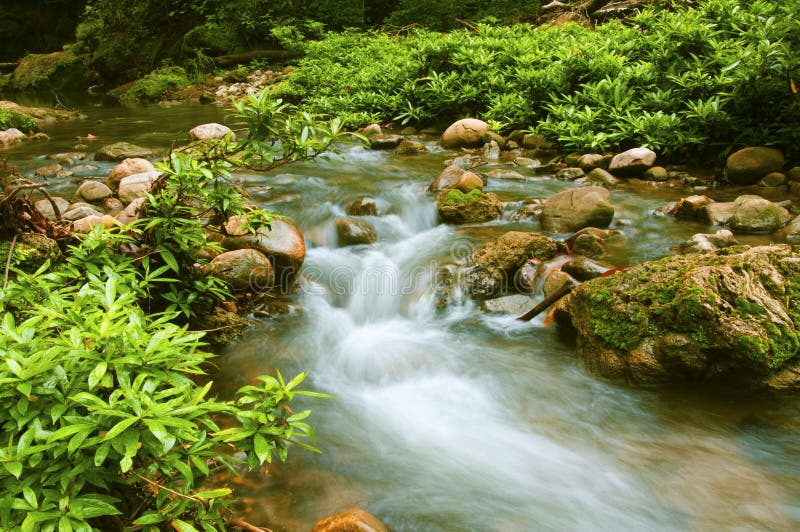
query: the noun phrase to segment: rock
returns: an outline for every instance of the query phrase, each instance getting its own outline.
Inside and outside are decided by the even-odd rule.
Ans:
[[[497,298],[489,299],[482,302],[481,307],[484,311],[501,313],[518,316],[523,314],[535,306],[536,300],[529,295],[521,294],[511,294],[513,295],[504,296]]]
[[[580,283],[567,273],[559,270],[554,270],[545,279],[543,286],[543,291],[545,298],[546,298],[562,289],[566,285],[570,285],[574,287],[578,286]]]
[[[763,177],[758,183],[759,186],[766,187],[777,187],[781,186],[785,184],[787,180],[787,176],[780,172],[772,172]]]
[[[116,216],[117,220],[123,225],[128,225],[139,218],[140,211],[146,202],[146,198],[142,197],[133,200]]]
[[[79,206],[81,207],[72,208],[63,213],[63,219],[70,221],[76,221],[80,219],[92,216],[101,217],[103,214],[100,212],[89,206]]]
[[[454,223],[456,224],[485,222],[496,218],[502,213],[502,204],[496,194],[492,193],[482,193],[476,197],[470,197],[466,194],[461,196],[470,198],[466,200],[459,199],[455,202],[450,201],[447,194],[440,195],[438,207],[438,211],[440,216],[445,223]]]
[[[465,170],[470,170],[477,166],[481,164],[481,157],[476,155],[464,155],[445,161],[446,166],[456,166]]]
[[[595,168],[588,173],[585,178],[580,179],[579,182],[583,185],[596,185],[608,187],[612,187],[619,184],[619,179],[607,171],[601,168]]]
[[[571,232],[586,227],[607,227],[613,219],[614,209],[610,202],[610,194],[608,190],[602,187],[591,186],[583,188],[566,190],[556,194],[546,200],[541,216],[543,230],[556,233]]]
[[[290,286],[302,266],[305,256],[305,243],[302,235],[296,227],[285,219],[274,219],[271,223],[271,228],[261,228],[254,234],[241,230],[242,220],[238,217],[233,217],[226,223],[226,230],[229,235],[222,240],[222,247],[227,250],[246,249],[255,249],[263,253],[272,263],[276,278],[276,284],[285,290]]]
[[[555,145],[540,134],[525,134],[521,140],[522,147],[527,149],[547,151],[554,149]]]
[[[349,216],[376,216],[378,213],[378,207],[377,203],[373,198],[365,197],[361,197],[352,201],[345,206],[345,213]]]
[[[789,170],[786,175],[789,180],[795,182],[800,182],[800,166],[796,166]]]
[[[366,220],[356,219],[339,218],[334,221],[334,225],[337,235],[339,247],[376,243],[377,239],[377,235],[374,226]]]
[[[10,128],[0,132],[0,145],[5,146],[9,146],[17,143],[26,139],[26,135],[18,129],[14,128]]]
[[[271,263],[263,253],[253,249],[241,249],[222,253],[214,258],[210,264],[210,272],[225,281],[235,291],[248,291],[256,293],[265,291],[273,287],[275,278]]]
[[[114,217],[107,215],[103,215],[99,216],[95,215],[89,215],[91,216],[84,217],[74,221],[72,225],[72,232],[84,234],[91,232],[94,227],[98,225],[102,225],[107,228],[109,228],[120,224]]]
[[[556,178],[560,179],[569,180],[575,180],[583,177],[586,175],[583,169],[576,167],[569,167],[559,170],[556,174]]]
[[[568,274],[573,278],[579,281],[587,281],[598,277],[610,270],[612,266],[599,263],[585,257],[575,257],[562,265],[561,271]],[[587,237],[590,235],[581,235]]]
[[[783,154],[779,150],[765,147],[748,147],[735,152],[728,157],[725,168],[725,175],[729,183],[737,185],[752,185],[768,174],[774,172],[780,172],[784,164]]]
[[[558,245],[557,241],[542,234],[518,231],[510,231],[473,253],[472,260],[475,264],[491,269],[500,269],[508,274],[512,274],[530,259],[549,260],[556,256]]]
[[[374,150],[382,150],[393,149],[399,146],[403,139],[402,135],[395,135],[381,134],[373,136],[369,139],[370,143],[370,148]]]
[[[88,203],[96,203],[101,202],[113,195],[111,189],[106,185],[100,182],[92,181],[85,181],[77,189],[73,197],[73,201],[84,201]]]
[[[488,179],[496,179],[505,180],[522,181],[527,180],[525,176],[513,170],[500,168],[495,168],[490,170],[485,174]]]
[[[794,245],[800,245],[800,216],[797,216],[789,222],[782,232],[785,237],[787,242]]]
[[[577,166],[581,168],[584,172],[589,171],[595,168],[599,168],[608,169],[611,158],[600,154],[584,154],[579,157],[577,161]]]
[[[571,249],[572,254],[577,255],[581,255],[585,257],[593,257],[603,255],[606,251],[606,247],[604,243],[604,239],[588,233],[578,235],[574,238]]]
[[[138,146],[125,142],[119,142],[100,148],[95,154],[95,160],[100,161],[121,161],[128,158],[149,158],[157,156],[156,151]]]
[[[145,197],[149,192],[154,182],[160,177],[161,173],[157,171],[130,175],[122,179],[119,184],[118,194],[119,198],[123,203],[128,204],[136,199]]]
[[[731,231],[722,229],[713,234],[695,234],[689,240],[671,247],[678,253],[702,253],[716,250],[731,246],[740,245]]]
[[[591,236],[599,240],[603,241],[607,239],[620,234],[620,231],[607,229],[602,229],[594,227],[587,227],[577,231],[568,238],[565,243],[570,249],[574,248],[578,239],[582,236]]]
[[[373,123],[358,130],[358,134],[359,133],[365,136],[370,137],[376,136],[382,134],[382,129],[380,125],[376,123]]]
[[[705,221],[712,224],[721,225],[726,225],[730,220],[736,210],[737,206],[734,202],[712,202],[702,207],[697,217],[702,221]]]
[[[13,249],[9,266],[13,268],[29,272],[35,271],[47,260],[55,260],[61,257],[61,251],[56,241],[38,233],[24,233],[19,234]],[[10,241],[0,240],[0,254],[4,267],[9,254]]]
[[[389,532],[387,527],[374,516],[361,509],[350,509],[321,520],[312,527],[312,532]]]
[[[110,197],[105,199],[101,205],[102,208],[105,213],[112,216],[116,216],[124,210],[125,206],[118,198]]]
[[[435,306],[437,310],[442,310],[451,304],[456,299],[456,290],[458,283],[458,271],[455,265],[450,264],[438,269],[434,282],[434,294]]]
[[[482,156],[485,161],[490,162],[494,162],[500,160],[501,149],[496,141],[493,140],[483,145]]]
[[[50,220],[55,220],[56,218],[55,212],[51,203],[48,199],[43,199],[35,202],[36,209],[46,218]],[[54,195],[53,200],[59,210],[61,217],[68,210],[69,202],[63,198]]]
[[[34,107],[30,107],[22,106],[10,101],[0,101],[0,108],[12,112],[30,116],[36,120],[41,125],[61,121],[85,118],[81,113],[74,111],[58,110],[50,108]],[[51,90],[53,87],[47,87],[47,90]]]
[[[666,181],[670,178],[670,173],[664,168],[659,166],[655,166],[650,168],[644,172],[643,179],[650,181],[661,182]]]
[[[396,155],[403,156],[416,155],[424,153],[428,151],[424,144],[420,142],[404,139],[399,144],[396,149]]]
[[[417,135],[418,131],[415,127],[411,126],[407,126],[402,129],[401,128],[400,134],[404,136],[408,136]]]
[[[535,291],[541,276],[541,271],[543,262],[535,257],[526,261],[516,272],[513,278],[514,284],[514,288],[521,293],[531,293]]]
[[[55,163],[57,164],[53,164],[40,167],[35,170],[34,175],[38,177],[47,178],[51,178],[57,176],[63,169],[62,165]]]
[[[507,149],[507,143],[505,139],[501,135],[494,131],[488,130],[483,136],[481,141],[485,144],[491,143],[493,140],[501,150]]]
[[[466,171],[461,167],[454,165],[450,165],[445,168],[429,186],[428,189],[431,192],[437,192],[454,188]]]
[[[473,190],[481,190],[485,183],[481,177],[470,171],[465,171],[461,176],[453,188],[457,189],[465,193],[471,192]]]
[[[800,384],[800,374],[797,370],[799,340],[800,254],[787,244],[752,247],[737,246],[701,254],[679,255],[635,266],[613,275],[586,282],[568,295],[556,315],[559,324],[572,326],[577,333],[578,352],[590,372],[609,378],[644,384],[685,383],[718,384],[739,389],[743,387],[797,389]]]
[[[639,177],[648,169],[654,165],[657,157],[654,151],[647,148],[640,147],[628,150],[614,156],[609,164],[608,171],[621,177]]]
[[[698,219],[706,206],[715,202],[712,199],[704,195],[694,195],[679,200],[672,213],[676,218],[683,219]]]
[[[106,181],[106,185],[113,190],[117,190],[122,179],[131,175],[151,172],[155,172],[156,170],[152,163],[146,159],[138,158],[129,158],[122,161],[112,169]]]
[[[481,146],[483,142],[483,136],[489,129],[488,124],[484,121],[472,118],[459,120],[448,127],[442,135],[441,142],[442,147],[446,149],[456,149],[464,147],[468,148],[472,148]]]
[[[232,142],[236,142],[237,138],[235,133],[228,127],[224,125],[216,123],[209,123],[196,126],[189,131],[189,135],[192,140],[199,140],[222,139],[228,138]]]
[[[514,159],[514,163],[521,167],[530,168],[536,168],[541,167],[541,163],[539,160],[527,157],[517,157]]]
[[[487,268],[480,265],[476,265],[464,270],[463,275],[464,285],[467,295],[474,300],[483,300],[495,297],[502,292],[507,278],[501,270],[493,268]]]
[[[769,233],[784,227],[791,219],[789,212],[784,208],[758,196],[741,196],[735,201],[736,207],[733,215],[727,224],[734,233]]]
[[[538,203],[531,203],[523,205],[512,217],[512,221],[529,220],[539,220],[540,218],[543,207],[543,201]]]
[[[94,176],[99,173],[99,167],[95,165],[91,164],[80,164],[73,167],[69,169],[74,175],[78,176],[82,176],[87,175]]]

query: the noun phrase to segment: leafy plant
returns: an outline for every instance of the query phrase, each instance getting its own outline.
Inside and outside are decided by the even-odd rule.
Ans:
[[[480,189],[474,189],[466,193],[463,192],[457,189],[449,189],[446,193],[441,203],[446,206],[458,206],[468,204],[478,200],[482,197],[482,193]]]

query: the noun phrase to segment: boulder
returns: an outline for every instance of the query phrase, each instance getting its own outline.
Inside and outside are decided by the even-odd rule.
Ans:
[[[537,233],[517,231],[510,231],[473,253],[472,260],[475,264],[491,269],[498,269],[503,271],[507,274],[512,274],[530,259],[537,259],[543,261],[552,259],[558,253],[558,242],[550,237]]]
[[[210,272],[214,275],[221,278],[234,290],[240,291],[261,292],[268,290],[274,285],[274,273],[271,263],[262,252],[252,249],[240,249],[222,253],[214,258],[210,264]]]
[[[56,241],[38,233],[21,233],[18,237],[11,254],[10,267],[30,272],[35,271],[48,259],[53,260],[61,257],[61,251]],[[9,254],[10,241],[0,240],[0,254],[4,267]]]
[[[400,143],[397,147],[395,153],[401,156],[416,155],[424,153],[428,151],[424,144],[420,142],[404,139]]]
[[[543,291],[545,298],[546,298],[559,291],[566,285],[572,286],[573,288],[581,284],[569,274],[563,271],[556,270],[549,273],[545,279],[543,285]]]
[[[725,175],[729,183],[737,185],[753,185],[769,173],[781,171],[784,164],[784,158],[782,153],[776,149],[764,147],[748,147],[735,152],[728,157],[725,168]]]
[[[494,168],[485,173],[486,179],[498,179],[503,180],[522,181],[527,180],[525,176],[513,170],[501,168]]]
[[[713,234],[695,234],[688,240],[672,247],[677,253],[702,253],[740,244],[731,232],[723,229]]]
[[[528,260],[520,267],[516,271],[513,278],[514,288],[521,293],[531,293],[535,291],[541,276],[543,261],[533,258]]]
[[[445,168],[429,186],[428,189],[431,192],[437,192],[450,189],[455,188],[462,176],[469,171],[455,165],[450,165]]]
[[[507,278],[501,270],[494,268],[488,268],[480,265],[476,265],[463,270],[463,281],[465,290],[468,296],[475,300],[486,300],[497,296],[503,291]]]
[[[575,257],[562,265],[561,271],[568,274],[575,279],[579,281],[587,281],[599,277],[614,267],[594,261],[585,257]]]
[[[312,532],[389,532],[388,528],[373,515],[361,509],[350,509],[321,520],[312,527]]]
[[[140,212],[146,201],[146,198],[142,197],[134,200],[127,205],[116,217],[119,222],[123,225],[128,225],[139,218]]]
[[[80,219],[92,216],[100,217],[104,214],[90,206],[80,206],[78,207],[72,208],[63,213],[62,218],[68,221],[76,221]]]
[[[495,193],[481,193],[476,189],[477,195],[460,193],[460,196],[451,194],[452,190],[439,196],[438,212],[442,220],[446,223],[452,223],[456,224],[485,222],[497,218],[502,213],[502,204]]]
[[[641,177],[645,171],[654,165],[657,157],[654,151],[643,147],[638,147],[623,152],[614,156],[609,164],[608,171],[615,175],[622,177]]]
[[[131,175],[151,172],[155,172],[156,170],[152,163],[146,159],[138,158],[129,158],[122,161],[113,168],[106,179],[106,185],[113,190],[117,190],[122,179]]]
[[[669,171],[662,167],[658,166],[653,166],[645,171],[643,177],[644,180],[659,182],[663,182],[668,180],[670,176]]]
[[[602,187],[590,186],[577,189],[572,189],[560,192],[549,198],[545,202],[541,217],[543,230],[556,233],[571,232],[586,227],[607,227],[613,219],[614,209],[610,202],[610,194],[608,190]]]
[[[95,153],[95,160],[100,161],[121,161],[128,158],[150,158],[154,157],[158,154],[153,150],[125,142],[120,142],[104,146]]]
[[[600,154],[584,154],[577,158],[577,166],[586,171],[590,171],[595,168],[599,168],[608,169],[611,158]]]
[[[376,216],[378,213],[378,207],[377,203],[373,198],[365,197],[360,197],[348,203],[345,207],[345,213],[349,216]]]
[[[232,217],[226,224],[226,231],[228,235],[222,241],[223,248],[227,250],[246,249],[255,249],[263,253],[272,263],[276,279],[276,284],[285,290],[290,286],[302,266],[305,256],[305,243],[302,235],[296,227],[285,219],[273,219],[269,228],[262,227],[254,235],[239,228],[243,225],[243,220],[239,217]]]
[[[788,243],[795,245],[800,245],[800,216],[797,216],[788,223],[784,228],[782,232]]]
[[[43,199],[35,202],[36,209],[46,218],[50,220],[55,220],[56,218],[52,203],[47,199]],[[57,196],[53,196],[53,201],[56,205],[61,216],[67,211],[70,204],[66,199]]]
[[[571,250],[572,254],[587,257],[594,257],[602,255],[606,253],[606,247],[603,238],[600,238],[592,234],[585,233],[579,235],[574,238]]]
[[[49,178],[56,177],[59,173],[63,171],[62,165],[56,163],[37,168],[34,172],[34,176],[45,178]]]
[[[586,175],[583,169],[578,167],[569,167],[559,170],[556,174],[556,178],[560,179],[569,180],[575,180],[583,177]]]
[[[481,305],[482,309],[488,312],[500,313],[518,316],[523,314],[535,306],[536,301],[532,296],[524,294],[513,294],[483,301]]]
[[[189,135],[192,140],[199,140],[222,139],[228,138],[232,142],[236,142],[237,138],[235,133],[227,126],[217,123],[208,123],[196,126],[189,131]]]
[[[366,220],[345,218],[334,219],[334,225],[336,232],[339,247],[376,243],[377,239],[377,235],[374,226]]]
[[[679,255],[637,265],[612,275],[586,282],[567,296],[556,312],[557,321],[576,330],[578,352],[588,370],[605,377],[643,384],[687,383],[718,384],[739,389],[743,387],[797,389],[800,385],[798,363],[800,311],[800,253],[787,244],[755,247],[737,246],[707,253]]]
[[[382,129],[380,125],[376,123],[373,123],[358,130],[358,134],[359,133],[367,137],[371,137],[382,134]]]
[[[72,232],[84,234],[91,232],[93,228],[98,225],[102,225],[107,228],[110,228],[120,223],[115,218],[109,215],[103,215],[99,216],[95,215],[91,215],[74,221],[72,225]]]
[[[374,150],[380,150],[395,149],[403,141],[403,137],[401,135],[389,134],[378,134],[369,138],[370,144],[370,148]]]
[[[10,128],[0,132],[0,145],[5,146],[9,146],[17,143],[27,138],[25,134],[18,129],[14,128]]]
[[[604,229],[593,227],[587,227],[577,231],[568,238],[565,242],[566,246],[571,249],[575,247],[577,241],[583,236],[590,236],[598,240],[603,241],[607,239],[620,234],[619,230]]]
[[[781,186],[785,184],[787,180],[787,176],[780,172],[771,172],[762,178],[758,183],[759,186],[772,188]]]
[[[501,135],[494,131],[489,130],[483,135],[482,140],[484,145],[492,142],[493,141],[497,144],[500,149],[503,150],[507,149],[507,143],[505,139]]]
[[[719,225],[726,225],[730,220],[736,210],[737,206],[734,202],[712,202],[705,205],[701,208],[697,217],[702,221],[706,221],[707,223]]]
[[[153,183],[160,177],[161,173],[157,171],[148,172],[130,175],[124,178],[119,182],[118,197],[123,203],[128,204],[136,199],[145,197],[150,191]]]
[[[672,214],[677,218],[682,219],[698,219],[706,206],[715,202],[712,199],[704,195],[694,195],[685,198],[681,198],[672,210]]]
[[[472,118],[459,120],[448,127],[443,134],[441,140],[442,147],[446,149],[471,148],[480,147],[483,143],[483,135],[489,131],[488,124],[484,121]]]
[[[770,201],[758,196],[741,196],[734,202],[736,207],[732,216],[728,222],[729,228],[735,233],[770,233],[783,227],[791,220],[791,216],[786,209]]]
[[[584,178],[580,178],[578,181],[583,186],[597,185],[607,187],[612,187],[619,184],[619,179],[606,170],[599,168],[595,168],[588,173]]]
[[[89,203],[98,203],[103,201],[112,195],[111,189],[106,185],[100,182],[94,181],[85,181],[77,189],[73,197],[73,201],[83,201]]]

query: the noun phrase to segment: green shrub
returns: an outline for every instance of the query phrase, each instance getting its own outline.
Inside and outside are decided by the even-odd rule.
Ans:
[[[40,130],[40,127],[34,119],[27,115],[0,108],[0,131],[11,128],[15,128],[26,133],[36,132]]]
[[[169,97],[171,91],[177,90],[188,87],[191,83],[184,69],[180,67],[171,66],[158,69],[152,72],[143,78],[135,82],[131,88],[122,95],[122,101],[126,103],[141,102],[139,103],[154,102]]]

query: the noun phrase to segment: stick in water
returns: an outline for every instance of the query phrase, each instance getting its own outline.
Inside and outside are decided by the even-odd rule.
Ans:
[[[565,283],[560,289],[553,293],[544,300],[529,311],[515,319],[521,321],[529,321],[544,311],[550,306],[571,292],[577,285],[570,283]]]

